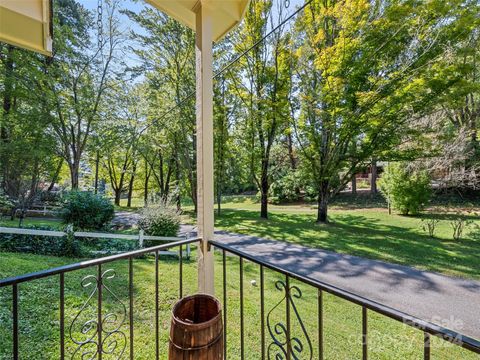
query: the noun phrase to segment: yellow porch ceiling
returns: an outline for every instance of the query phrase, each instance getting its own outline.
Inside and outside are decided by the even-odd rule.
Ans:
[[[248,4],[249,0],[165,0],[145,0],[150,4],[195,31],[195,8],[200,2],[204,6],[208,6],[211,10],[213,21],[213,41],[218,41],[241,21]]]
[[[0,0],[0,41],[31,50],[47,55],[51,55],[52,47],[52,39],[50,31],[50,0]]]

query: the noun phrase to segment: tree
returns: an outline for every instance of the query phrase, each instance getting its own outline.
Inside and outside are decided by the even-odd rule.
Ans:
[[[372,158],[384,160],[382,156],[401,143],[404,135],[410,131],[414,120],[432,112],[451,84],[440,82],[434,70],[445,54],[446,45],[469,36],[463,25],[469,21],[475,21],[473,14],[478,13],[477,3],[460,0],[446,3],[442,1],[372,1],[362,0],[326,1],[315,0],[297,21],[295,43],[298,66],[296,81],[298,88],[298,115],[294,120],[295,133],[303,158],[308,162],[316,189],[318,206],[317,222],[323,223],[327,221],[327,211],[330,198],[343,189],[358,168],[366,166]]]
[[[120,205],[121,195],[128,188],[128,195],[127,206],[130,207],[136,170],[139,157],[139,152],[138,150],[141,126],[145,121],[143,110],[145,106],[143,90],[142,86],[129,86],[124,83],[120,88],[113,88],[116,90],[108,95],[106,100],[109,105],[104,107],[103,115],[104,119],[102,126],[99,130],[101,147],[104,154],[103,159],[104,168],[111,185],[114,195],[116,205]]]
[[[32,87],[37,77],[42,76],[42,63],[43,57],[23,50],[17,49],[12,46],[0,44],[0,89],[3,102],[3,106],[0,112],[0,191],[9,197],[13,203],[12,212],[12,217],[20,211],[21,218],[28,209],[38,198],[41,191],[50,189],[44,183],[53,184],[58,176],[59,160],[55,150],[55,139],[48,130],[50,119],[46,111],[42,98],[37,95]]]
[[[383,175],[379,182],[381,192],[386,198],[390,206],[397,210],[403,215],[416,215],[423,209],[429,199],[431,191],[430,182],[430,178],[428,174],[425,170],[416,170],[408,167],[406,163],[392,163],[387,166]]]
[[[272,148],[286,124],[289,110],[286,99],[289,91],[289,74],[290,65],[286,39],[283,34],[284,29],[280,29],[267,41],[262,41],[250,50],[239,63],[241,67],[234,78],[236,86],[246,109],[247,115],[245,126],[245,142],[246,148],[250,155],[250,166],[252,175],[260,193],[261,201],[260,218],[268,219],[268,194],[271,183],[271,154]],[[275,14],[272,10],[272,1],[262,1],[254,0],[248,10],[236,44],[236,52],[243,53],[248,48],[259,42],[267,32],[269,22],[274,23]],[[276,13],[281,20],[282,17],[282,8],[278,7]],[[247,79],[242,82],[241,77],[245,77]]]
[[[87,147],[87,142],[94,128],[100,119],[99,114],[102,98],[109,83],[114,82],[111,78],[112,70],[111,66],[121,42],[121,38],[116,15],[118,3],[114,0],[105,2],[107,17],[104,32],[106,36],[104,41],[100,42],[97,48],[93,45],[89,30],[93,25],[92,15],[81,5],[72,0],[64,0],[61,4],[66,6],[56,9],[58,16],[54,18],[55,47],[52,60],[48,62],[45,75],[42,80],[40,85],[46,96],[47,106],[53,109],[51,127],[57,137],[59,145],[59,151],[69,168],[72,189],[79,189],[79,180],[80,164]]]
[[[237,118],[241,116],[239,111],[241,104],[239,99],[235,94],[235,82],[224,69],[229,63],[233,45],[229,38],[216,45],[214,57],[216,58],[214,70],[217,74],[214,84],[214,95],[213,99],[214,103],[213,119],[214,125],[214,155],[215,189],[217,208],[217,214],[220,215],[221,211],[222,195],[228,190],[229,184],[232,179],[232,163],[237,163],[233,155],[234,144],[232,143],[233,127],[236,122]]]
[[[478,19],[463,23],[462,27],[468,35],[461,41],[455,41],[448,44],[447,53],[442,62],[433,70],[441,74],[438,79],[439,83],[447,83],[451,84],[449,93],[442,97],[439,106],[439,111],[433,116],[422,119],[419,125],[429,129],[432,134],[432,147],[437,155],[426,158],[429,168],[443,187],[450,188],[456,188],[460,190],[478,189],[480,185],[480,141],[478,137],[478,130],[480,126],[480,78],[478,72],[478,59],[480,48],[480,36]]]
[[[195,100],[194,96],[195,86],[195,37],[193,31],[160,12],[151,8],[143,10],[138,14],[128,11],[124,12],[142,27],[145,33],[134,32],[131,37],[141,45],[141,49],[134,50],[142,61],[142,65],[134,71],[145,72],[148,88],[148,127],[147,131],[149,139],[155,142],[153,150],[147,155],[143,153],[144,159],[149,162],[161,196],[168,197],[171,190],[176,188],[177,204],[180,205],[180,192],[178,188],[182,184],[184,190],[191,198],[196,209],[197,200],[196,171]]]
[[[215,106],[214,117],[214,160],[215,182],[215,187],[217,207],[217,214],[220,215],[221,209],[222,194],[224,189],[226,173],[226,165],[228,153],[229,123],[227,101],[226,99],[227,95],[226,81],[224,77],[221,78],[220,84],[214,87],[214,102]]]

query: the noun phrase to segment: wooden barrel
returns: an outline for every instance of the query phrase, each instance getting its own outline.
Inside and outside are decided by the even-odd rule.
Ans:
[[[198,294],[192,296],[186,297],[177,302],[173,309],[170,333],[169,356],[169,360],[223,360],[223,332],[222,311],[220,302],[212,296],[204,294]]]

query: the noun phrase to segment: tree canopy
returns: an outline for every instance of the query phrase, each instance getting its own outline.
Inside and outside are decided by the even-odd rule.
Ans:
[[[220,213],[223,194],[258,193],[261,218],[268,218],[268,204],[272,201],[315,201],[318,205],[317,222],[327,222],[329,200],[354,182],[356,174],[379,162],[408,161],[415,171],[426,171],[442,188],[477,189],[480,183],[479,104],[480,88],[477,59],[479,47],[479,2],[474,0],[312,0],[293,16],[295,8],[280,0],[252,0],[241,25],[215,46],[214,121],[216,202]],[[79,0],[54,1],[54,53],[50,59],[0,43],[0,190],[20,209],[29,207],[44,193],[60,188],[107,191],[118,205],[125,196],[130,207],[133,197],[142,198],[145,203],[154,198],[174,198],[180,208],[183,198],[189,198],[196,207],[195,60],[195,33],[157,10],[146,6],[136,14],[121,0],[103,0],[103,16],[83,6]],[[129,28],[122,24],[127,19],[133,25]]]

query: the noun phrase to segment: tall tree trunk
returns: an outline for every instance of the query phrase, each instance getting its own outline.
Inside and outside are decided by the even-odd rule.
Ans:
[[[71,178],[71,184],[72,190],[78,190],[79,188],[79,164],[76,164],[75,162],[73,163],[69,163]]]
[[[126,169],[126,165],[124,164],[118,185],[118,187],[113,187],[112,185],[114,192],[115,196],[114,200],[114,204],[118,206],[120,206],[121,196],[124,186],[125,173]]]
[[[117,190],[115,192],[115,204],[119,206],[120,206],[121,196],[124,187],[124,183],[126,167],[125,164],[122,173],[120,177],[119,186]]]
[[[131,203],[133,192],[133,188],[135,176],[136,168],[136,163],[134,163],[132,168],[132,172],[129,183],[128,192],[127,207],[131,208]]]
[[[148,177],[145,178],[144,187],[144,206],[146,206],[148,205],[149,187],[149,182]]]
[[[222,191],[223,189],[223,171],[224,173],[223,164],[223,150],[220,150],[218,156],[219,167],[217,172],[216,187],[217,212],[218,215],[222,214],[221,213]]]
[[[351,184],[351,191],[353,195],[356,195],[357,193],[357,189],[356,174],[354,174],[352,175]]]
[[[190,186],[191,192],[190,196],[191,196],[193,202],[195,215],[198,211],[197,187],[196,184],[196,179],[192,171],[189,171],[188,178]]]
[[[176,200],[177,210],[180,211],[181,209],[181,193],[179,189],[180,189],[180,181],[181,177],[180,170],[180,165],[179,160],[177,155],[175,158],[175,172],[176,190]]]
[[[94,193],[97,194],[98,192],[98,185],[99,171],[99,167],[100,155],[98,150],[96,151],[95,168],[95,172],[94,189]]]
[[[217,215],[220,215],[221,213],[221,200],[222,196],[220,186],[220,184],[217,184]]]
[[[149,165],[147,160],[145,158],[145,172],[144,191],[144,206],[147,206],[148,204],[149,186],[149,182],[151,171],[150,165]]]
[[[196,187],[193,188],[196,190],[192,190],[192,199],[194,206],[194,213],[197,214],[198,214],[198,203],[197,192]]]
[[[58,179],[61,169],[63,165],[63,159],[60,159],[59,164],[58,164],[54,175],[47,190],[47,192],[51,192],[53,190],[54,186]]]
[[[115,195],[114,200],[114,204],[118,206],[120,206],[120,204],[122,189],[120,188],[116,189],[114,189],[114,193]]]
[[[321,182],[318,197],[317,221],[317,223],[327,223],[328,221],[328,209],[329,195],[328,190],[329,186],[327,181],[323,181]]]
[[[0,141],[1,145],[7,143],[9,136],[7,126],[8,117],[11,111],[12,105],[13,79],[13,70],[14,66],[13,55],[14,47],[10,45],[7,45],[7,52],[4,69],[4,81],[3,104],[3,113],[0,122]],[[6,189],[6,185],[8,173],[8,162],[3,150],[0,155],[1,179],[0,187],[4,190]]]
[[[268,189],[269,187],[268,178],[266,174],[262,174],[260,191],[261,193],[261,210],[260,217],[264,219],[268,219]]]
[[[13,55],[14,47],[10,45],[7,45],[7,53],[5,62],[4,73],[4,85],[3,108],[3,113],[4,119],[10,112],[12,105],[13,76],[13,66],[14,64],[13,59]],[[7,137],[7,133],[4,120],[0,124],[0,136],[3,141]]]
[[[287,136],[287,141],[288,153],[290,164],[292,170],[296,170],[296,162],[295,157],[293,151],[293,141],[291,133],[288,133]]]
[[[377,192],[377,178],[378,174],[377,163],[375,159],[373,161],[372,159],[371,170],[371,192],[372,194],[376,194]]]

